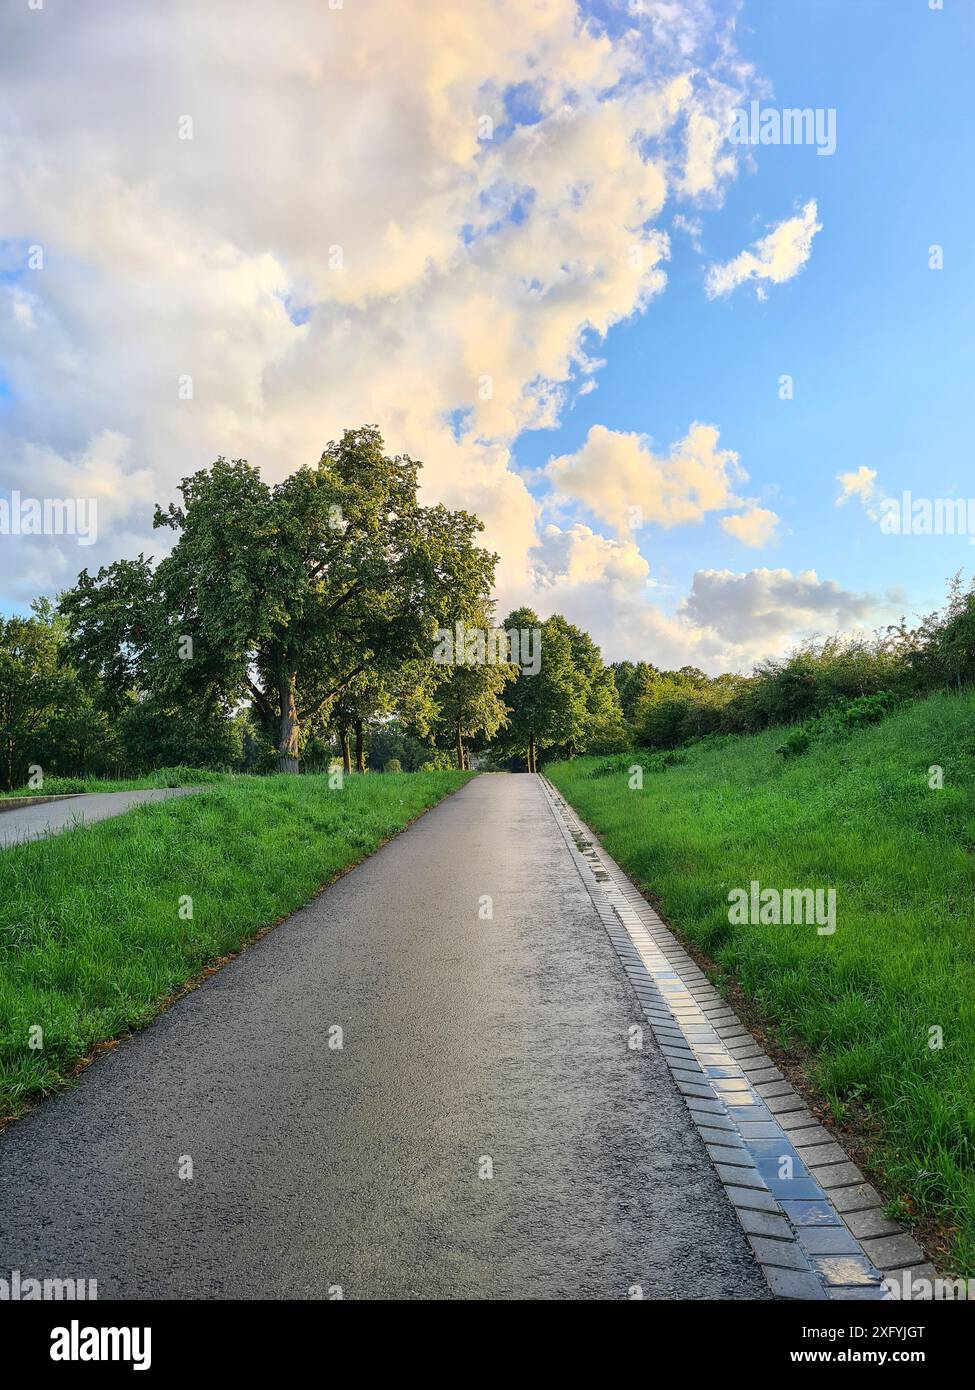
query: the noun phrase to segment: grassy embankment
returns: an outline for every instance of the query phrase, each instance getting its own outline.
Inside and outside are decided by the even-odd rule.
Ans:
[[[113,819],[0,853],[0,1117],[15,1113],[23,1102],[56,1086],[96,1045],[144,1024],[188,981],[309,900],[323,886],[468,779],[470,773],[436,772],[391,776],[348,777],[342,790],[329,790],[327,776],[239,778],[194,795],[148,805]],[[43,1051],[29,1048],[32,1027],[43,1028]],[[192,897],[192,921],[180,917],[180,898]]]
[[[955,1272],[975,1273],[975,697],[938,695],[902,708],[874,727],[815,743],[803,756],[783,760],[776,752],[783,730],[699,745],[673,755],[640,754],[551,765],[544,770],[640,886],[653,895],[668,923],[738,982],[774,1042],[802,1061],[812,1084],[829,1102],[838,1121],[855,1129],[867,1158],[898,1205],[895,1214],[922,1217]],[[754,880],[764,887],[837,888],[837,929],[832,936],[817,934],[815,926],[730,926],[728,892]],[[635,760],[646,763],[643,791],[629,791],[626,770]],[[929,787],[929,768],[943,767],[943,789]]]
[[[71,794],[179,787],[220,783],[234,780],[234,774],[178,766],[158,769],[142,775],[124,779],[103,778],[94,776],[72,777],[47,776],[40,786],[25,785],[7,792],[0,792],[0,799]]]

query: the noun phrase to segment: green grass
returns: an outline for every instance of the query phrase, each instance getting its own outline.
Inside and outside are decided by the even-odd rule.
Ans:
[[[190,796],[140,807],[119,817],[0,853],[0,1116],[16,1113],[25,1101],[55,1087],[95,1045],[147,1023],[173,992],[219,958],[234,952],[263,929],[310,900],[321,887],[467,780],[470,773],[434,772],[396,776],[347,777],[342,790],[329,790],[327,776],[239,778]],[[43,1050],[30,1050],[31,1028],[43,1028]],[[192,921],[180,918],[180,898],[192,897]]]
[[[49,776],[45,778],[42,785],[37,787],[25,786],[6,792],[0,792],[0,800],[4,797],[48,796],[52,795],[162,788],[215,784],[232,780],[234,774],[182,766],[157,769],[143,775],[125,779],[114,779],[92,776],[70,777]]]
[[[801,1045],[812,1082],[828,1097],[838,1118],[851,1118],[868,1137],[870,1158],[893,1198],[937,1225],[949,1243],[953,1271],[975,1273],[975,697],[935,696],[894,712],[881,724],[813,745],[806,755],[785,761],[776,755],[782,730],[683,749],[667,767],[660,755],[639,754],[550,765],[544,770],[640,886],[658,898],[668,923],[734,975],[784,1047]],[[814,926],[730,926],[728,892],[756,880],[764,887],[836,887],[838,928],[833,936],[819,936]],[[638,759],[649,765],[642,791],[628,790],[626,769]],[[942,790],[928,787],[932,764],[945,770]],[[943,1028],[943,1048],[928,1047],[931,1028]]]

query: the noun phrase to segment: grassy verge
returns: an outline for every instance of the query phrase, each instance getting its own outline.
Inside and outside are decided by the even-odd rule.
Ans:
[[[735,977],[780,1046],[800,1053],[816,1086],[841,1121],[856,1121],[870,1161],[905,1213],[936,1224],[954,1272],[975,1275],[975,698],[936,696],[904,708],[877,726],[816,744],[803,756],[787,760],[776,755],[782,731],[691,748],[667,766],[660,756],[648,758],[643,790],[629,790],[627,769],[640,755],[550,765],[544,770],[640,885],[654,895],[669,923]],[[818,935],[815,926],[729,925],[728,891],[754,881],[765,887],[835,887],[837,927],[833,936]],[[943,788],[929,786],[929,768],[943,768]]]
[[[0,853],[0,1116],[11,1116],[29,1099],[55,1087],[95,1045],[146,1023],[184,983],[311,899],[320,888],[466,781],[470,774],[436,772],[386,777],[349,777],[341,790],[329,790],[328,777],[241,778],[194,795],[141,807],[117,818]],[[31,1050],[31,1029],[43,1029],[43,1050]],[[192,898],[192,920],[180,916],[181,899]]]
[[[216,784],[233,780],[233,774],[182,766],[158,769],[140,776],[124,779],[114,779],[91,776],[77,777],[48,776],[40,787],[25,786],[8,792],[0,792],[0,798],[39,796],[163,788]]]

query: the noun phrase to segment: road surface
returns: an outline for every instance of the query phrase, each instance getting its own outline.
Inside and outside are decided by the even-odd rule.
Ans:
[[[642,1015],[535,777],[488,775],[476,778],[179,1002],[145,1031],[97,1059],[74,1088],[43,1103],[0,1136],[0,1269],[37,1277],[96,1278],[100,1297],[265,1298],[485,1298],[768,1298],[768,1290],[680,1096],[649,1034],[643,1052],[627,1049],[627,1028]]]
[[[0,803],[0,850],[14,844],[37,839],[73,827],[78,824],[98,821],[116,816],[136,805],[194,792],[199,788],[185,787],[82,794],[63,801],[44,802],[39,805],[4,811]]]

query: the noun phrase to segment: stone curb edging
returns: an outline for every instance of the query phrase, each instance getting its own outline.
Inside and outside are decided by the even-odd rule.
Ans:
[[[774,1295],[789,1299],[882,1300],[891,1297],[881,1279],[892,1278],[909,1289],[915,1279],[933,1281],[936,1272],[912,1237],[884,1213],[880,1197],[833,1136],[816,1118],[650,905],[546,777],[539,779],[575,865],[631,982],[657,1042]]]
[[[23,809],[33,806],[72,799],[86,794],[84,793],[77,793],[73,794],[55,794],[39,796],[0,798],[0,812]]]

